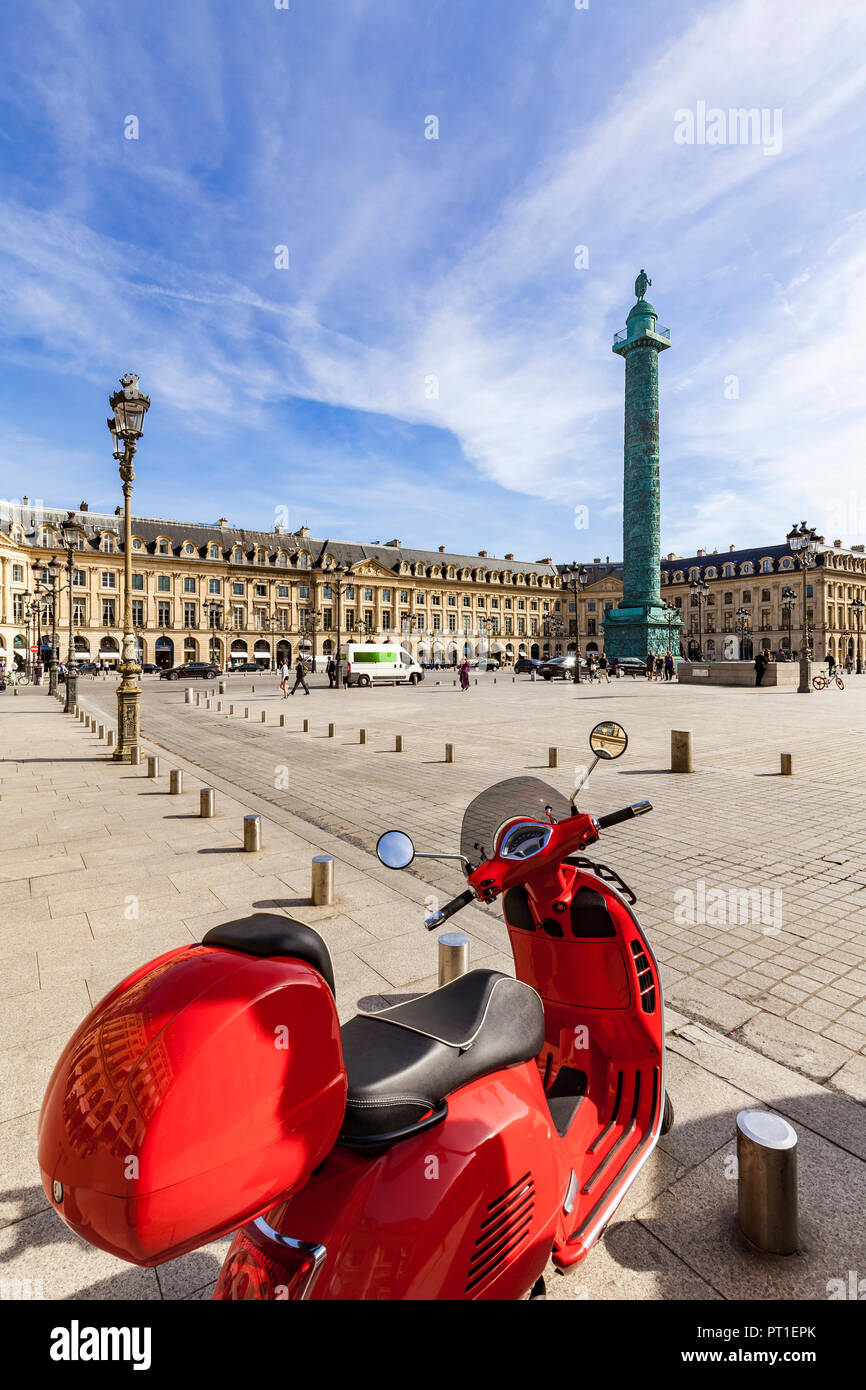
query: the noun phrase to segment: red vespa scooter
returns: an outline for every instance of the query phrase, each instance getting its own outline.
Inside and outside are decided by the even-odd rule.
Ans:
[[[475,970],[426,996],[337,1025],[330,960],[319,934],[286,918],[263,914],[210,931],[202,944],[169,953],[120,984],[84,1022],[58,1062],[42,1107],[39,1155],[45,1191],[68,1226],[96,1245],[139,1264],[158,1264],[248,1222],[235,1236],[213,1296],[218,1299],[513,1299],[541,1295],[548,1259],[563,1271],[585,1257],[673,1117],[664,1089],[663,1003],[657,965],[631,907],[633,894],[613,871],[582,856],[600,831],[652,809],[647,801],[595,819],[542,781],[515,777],[475,797],[465,814],[459,856],[462,862],[469,887],[425,923],[432,930],[469,903],[501,898],[518,977]],[[393,830],[379,839],[378,856],[390,868],[407,868],[416,854],[409,836]],[[620,757],[628,743],[621,725],[605,722],[589,738],[596,760]]]

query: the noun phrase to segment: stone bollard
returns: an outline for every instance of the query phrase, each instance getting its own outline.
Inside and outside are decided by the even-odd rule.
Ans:
[[[210,818],[214,817],[215,811],[215,791],[211,788],[202,788],[200,791],[200,818]]]
[[[464,934],[456,931],[442,934],[438,938],[438,983],[440,987],[467,973],[469,966],[469,954],[470,938]]]
[[[183,772],[179,769],[172,769],[170,772],[170,794],[175,795],[183,794]]]
[[[455,759],[454,754],[454,745],[450,743],[446,743],[445,748],[445,761],[447,764],[454,763]]]
[[[555,747],[549,747],[548,754],[548,768],[558,768],[558,749]]]
[[[234,715],[234,704],[229,703],[229,713],[230,715]]]
[[[334,901],[334,876],[335,862],[332,856],[322,855],[313,857],[312,861],[311,884],[311,902],[317,906],[332,906]]]
[[[255,693],[255,685],[251,686],[251,693]]]
[[[219,693],[222,695],[227,693],[227,684],[225,680],[221,680],[219,683]]]
[[[530,678],[534,683],[537,679],[537,675],[536,671],[532,670]]]
[[[149,779],[158,779],[159,775],[159,760],[158,756],[149,756],[147,760],[147,766],[148,770],[147,774]]]
[[[367,741],[367,730],[363,728],[359,730],[359,745],[366,745]]]
[[[742,1110],[737,1115],[738,1219],[741,1232],[758,1250],[783,1255],[795,1254],[798,1246],[797,1134],[787,1120],[763,1110]]]
[[[250,712],[249,707],[245,707],[244,710],[244,718],[248,720],[250,716]]]
[[[109,729],[106,736],[107,738],[107,743],[109,747],[114,746],[115,738],[114,731]]]
[[[671,730],[671,771],[678,773],[693,773],[693,766],[692,731],[677,731]]]
[[[335,723],[329,723],[328,730],[328,738],[334,738],[336,734],[336,727]]]
[[[267,721],[267,715],[266,711],[261,711],[261,723],[266,725]]]
[[[283,713],[279,717],[279,727],[285,727],[285,721],[286,717]]]
[[[103,740],[105,737],[105,727],[102,723],[97,726],[97,735],[100,740]]]
[[[257,814],[249,814],[244,817],[243,830],[244,835],[243,848],[245,852],[257,852],[261,850],[262,846],[261,817]]]
[[[395,752],[400,753],[404,752],[404,735],[395,735]]]
[[[781,767],[780,771],[782,776],[789,776],[793,775],[793,755],[789,753],[781,753]]]
[[[129,762],[131,766],[139,766],[141,763],[141,748],[137,745],[131,749]]]
[[[185,704],[189,705],[193,703],[193,692],[192,688],[185,688]]]
[[[216,711],[218,712],[222,712],[222,703],[221,701],[217,701],[216,706]]]
[[[303,723],[303,732],[308,734],[309,730],[309,720],[304,718]]]

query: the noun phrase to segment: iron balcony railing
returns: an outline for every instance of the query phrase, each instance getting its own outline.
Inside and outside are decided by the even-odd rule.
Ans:
[[[654,330],[655,335],[669,341],[671,337],[671,333],[669,328],[657,324]],[[621,330],[614,335],[613,344],[616,346],[628,340],[629,336],[628,330]]]

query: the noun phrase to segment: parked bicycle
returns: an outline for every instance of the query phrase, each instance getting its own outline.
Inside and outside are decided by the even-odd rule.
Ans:
[[[6,675],[6,680],[9,685],[16,686],[26,686],[30,684],[29,676],[23,671],[15,670],[9,671]]]
[[[845,689],[844,683],[840,676],[834,672],[827,675],[819,674],[813,677],[812,682],[814,688],[818,691],[829,690],[835,684],[840,691]]]

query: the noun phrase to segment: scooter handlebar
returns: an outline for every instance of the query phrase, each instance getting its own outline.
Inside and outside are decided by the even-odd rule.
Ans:
[[[649,800],[644,800],[603,816],[596,818],[596,824],[600,830],[609,828],[619,823],[649,812],[653,809],[652,804]]]
[[[430,917],[425,920],[425,925],[430,932],[435,929],[464,907],[474,900],[475,895],[471,889],[468,889],[447,903]]]

